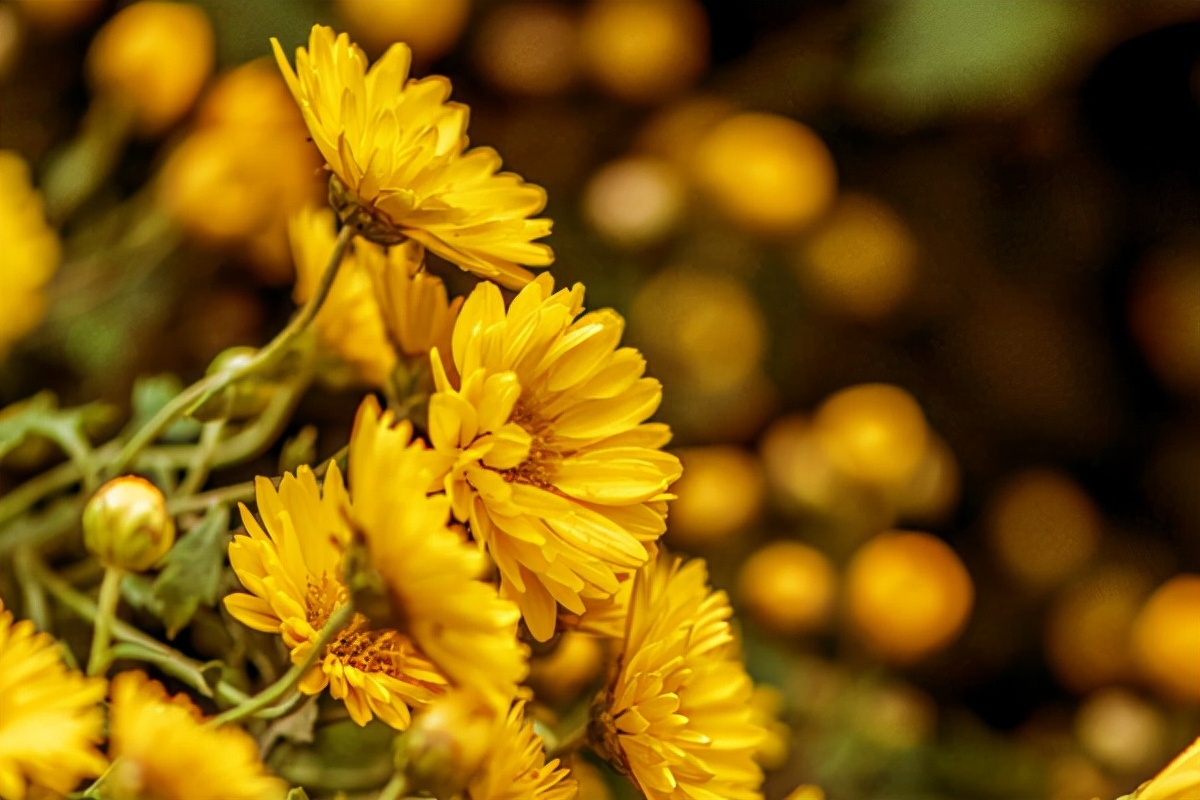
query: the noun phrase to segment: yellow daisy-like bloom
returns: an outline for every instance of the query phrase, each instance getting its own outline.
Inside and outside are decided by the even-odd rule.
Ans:
[[[114,766],[105,781],[106,795],[118,800],[266,800],[285,797],[287,785],[270,774],[263,765],[254,739],[240,727],[228,725],[217,728],[207,727],[202,713],[185,694],[169,696],[163,686],[140,672],[122,672],[112,680],[109,747]]]
[[[349,458],[354,520],[365,540],[371,561],[386,583],[394,609],[414,642],[455,685],[471,688],[496,707],[508,707],[527,671],[527,652],[517,639],[518,608],[499,596],[495,587],[479,579],[487,567],[485,556],[449,524],[449,500],[443,495],[427,496],[446,469],[445,459],[412,438],[412,427],[407,421],[393,427],[393,414],[382,413],[373,396],[361,404],[351,438]]]
[[[286,473],[277,491],[267,478],[256,479],[256,494],[262,527],[243,505],[240,512],[248,535],[235,536],[229,547],[230,562],[249,594],[235,593],[224,598],[226,608],[237,619],[255,630],[280,634],[296,664],[305,660],[327,619],[349,599],[343,580],[343,555],[353,536],[344,512],[349,502],[340,471],[334,463],[325,476],[322,492],[311,469],[302,466],[294,477]],[[395,630],[374,628],[362,614],[355,614],[350,624],[336,636],[298,687],[306,694],[317,694],[328,686],[333,697],[344,701],[352,719],[363,726],[375,716],[396,729],[405,729],[411,722],[411,708],[429,703],[446,686],[445,678],[414,646],[410,638]]]
[[[632,779],[649,800],[760,800],[762,773],[754,758],[765,731],[755,723],[751,702],[753,686],[738,656],[728,620],[732,613],[725,593],[710,591],[704,561],[657,558],[636,575],[619,670],[594,712],[591,734],[595,746]]]
[[[1137,800],[1192,800],[1200,796],[1200,738],[1198,738],[1164,768],[1155,778],[1144,784],[1134,793],[1123,800],[1130,798]]]
[[[467,793],[468,800],[571,800],[578,795],[578,787],[565,768],[559,768],[559,759],[547,763],[543,741],[534,731],[533,724],[524,720],[524,702],[517,702],[510,710],[495,747],[486,759],[484,766],[468,784]]]
[[[56,235],[46,222],[41,197],[32,187],[28,165],[20,156],[10,151],[0,151],[0,242],[4,243],[0,250],[0,361],[5,358],[12,344],[39,324],[45,313],[44,285],[50,280],[58,266],[60,258],[60,246]]]
[[[359,379],[372,386],[384,387],[395,365],[395,355],[389,344],[366,263],[384,259],[403,271],[408,270],[407,257],[412,254],[404,248],[394,248],[387,258],[371,243],[359,240],[351,244],[329,293],[313,323],[322,347],[350,365]],[[316,291],[335,245],[336,236],[334,215],[331,211],[306,208],[292,218],[289,230],[296,269],[294,299],[298,304],[307,301]]]
[[[9,800],[21,800],[43,789],[66,795],[83,779],[99,776],[109,764],[95,746],[103,739],[103,713],[99,704],[106,694],[106,682],[100,678],[88,678],[66,667],[51,636],[36,632],[31,621],[13,622],[13,617],[0,599],[0,796]]]
[[[453,360],[462,379],[454,383],[433,358],[436,393],[430,398],[429,427],[434,447],[455,461],[444,482],[456,519],[470,523],[474,536],[485,545],[500,569],[504,594],[517,600],[531,633],[542,642],[554,635],[557,602],[576,615],[584,612],[583,597],[600,597],[617,592],[620,574],[635,571],[651,557],[648,548],[664,531],[666,490],[682,471],[678,459],[660,450],[671,436],[666,425],[645,423],[661,402],[661,384],[644,376],[645,360],[634,348],[618,348],[624,322],[612,309],[582,314],[583,285],[554,292],[553,278],[544,273],[520,292],[506,312],[498,287],[480,283],[463,306],[452,336]]]
[[[451,82],[439,76],[410,80],[411,52],[406,44],[394,44],[369,70],[365,54],[347,37],[319,24],[311,30],[308,48],[297,48],[294,72],[277,40],[272,39],[276,60],[302,112],[311,135],[336,179],[331,185],[331,197],[343,217],[383,244],[410,238],[466,270],[514,289],[526,284],[532,275],[517,265],[546,266],[554,259],[549,246],[532,241],[550,233],[551,220],[530,217],[545,208],[546,192],[513,174],[500,172],[501,158],[490,148],[467,149],[468,108],[448,101]]]

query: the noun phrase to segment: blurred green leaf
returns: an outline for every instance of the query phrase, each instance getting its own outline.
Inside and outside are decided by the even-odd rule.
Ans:
[[[166,627],[168,638],[172,638],[190,622],[200,604],[213,605],[217,601],[229,536],[229,513],[227,507],[218,507],[209,512],[201,523],[178,540],[164,561],[164,567],[154,582],[153,594],[160,605],[160,616]]]
[[[133,409],[132,429],[137,429],[148,421],[163,407],[185,388],[178,376],[168,373],[158,375],[139,377],[134,383],[131,400]],[[199,436],[201,425],[200,421],[190,418],[180,418],[170,425],[161,437],[167,441],[180,442],[195,441]]]

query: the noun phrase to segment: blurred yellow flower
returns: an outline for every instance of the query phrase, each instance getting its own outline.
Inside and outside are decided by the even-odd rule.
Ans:
[[[248,535],[235,536],[229,547],[230,564],[250,594],[238,593],[225,597],[225,606],[234,617],[255,630],[280,634],[295,664],[305,660],[324,623],[349,599],[343,581],[343,555],[352,535],[343,513],[349,499],[336,464],[330,466],[321,491],[311,470],[302,466],[295,476],[286,473],[277,491],[267,478],[258,478],[255,486],[262,527],[243,505],[242,518]],[[363,726],[375,716],[396,729],[406,729],[411,721],[410,709],[431,702],[445,685],[445,679],[404,634],[391,629],[371,627],[364,615],[355,614],[349,626],[337,635],[299,686],[305,694],[317,694],[328,686],[333,697],[344,701],[352,719]]]
[[[510,710],[495,747],[485,760],[484,765],[467,786],[467,797],[471,800],[571,800],[578,795],[578,787],[565,768],[559,768],[559,759],[547,763],[543,740],[534,732],[533,723],[524,720],[524,702],[517,702]]]
[[[520,292],[506,312],[498,287],[481,282],[462,308],[452,336],[453,359],[462,380],[453,383],[433,358],[436,393],[430,398],[429,425],[433,446],[455,462],[444,483],[456,520],[469,523],[499,567],[504,595],[517,601],[532,635],[543,642],[555,633],[557,603],[576,615],[585,612],[583,597],[599,598],[617,591],[620,574],[634,571],[650,558],[650,548],[664,530],[666,491],[682,470],[677,458],[659,449],[671,438],[667,425],[645,423],[661,402],[661,384],[644,376],[645,361],[634,348],[617,348],[625,322],[610,309],[582,315],[583,285],[555,292],[552,276],[544,273]]]
[[[515,605],[499,596],[495,587],[479,579],[487,565],[483,553],[449,525],[449,500],[443,495],[427,496],[447,470],[449,460],[412,439],[412,427],[406,420],[395,426],[392,412],[382,413],[376,400],[370,396],[361,404],[351,437],[349,457],[354,522],[366,541],[371,563],[386,583],[395,614],[405,622],[405,632],[453,684],[474,690],[495,707],[507,708],[527,670],[527,651],[517,640],[516,627],[520,614]]]
[[[20,156],[10,151],[0,151],[0,241],[3,245],[0,249],[0,362],[5,358],[11,345],[41,322],[45,309],[44,286],[50,279],[59,265],[60,247],[57,237],[45,220],[41,197],[32,187],[29,168]]]
[[[9,800],[23,800],[45,789],[62,795],[72,791],[81,779],[99,776],[109,764],[95,746],[103,739],[103,713],[100,706],[106,692],[106,682],[100,678],[87,678],[65,666],[52,636],[35,631],[33,623],[28,621],[13,622],[13,616],[0,599],[0,796]]]
[[[1139,787],[1132,797],[1138,800],[1189,800],[1200,796],[1200,738],[1198,738],[1164,768],[1155,778]]]
[[[648,564],[636,574],[620,666],[593,718],[592,743],[631,778],[649,800],[759,800],[762,773],[754,758],[766,732],[756,723],[752,700],[753,686],[739,658],[728,621],[731,611],[726,594],[709,590],[705,562],[696,559],[685,564],[663,557]]]
[[[277,40],[271,39],[276,59],[304,116],[311,135],[334,175],[330,196],[343,218],[383,244],[412,239],[462,268],[511,288],[523,286],[532,276],[519,265],[546,266],[554,259],[549,246],[532,241],[550,233],[550,219],[529,219],[545,207],[546,192],[501,169],[500,156],[490,148],[467,149],[468,108],[449,101],[450,81],[440,76],[409,80],[412,53],[406,44],[394,44],[369,70],[365,54],[347,36],[318,25],[311,30],[308,48],[297,48],[294,72]]]
[[[112,681],[109,752],[114,766],[105,778],[106,796],[118,800],[261,800],[282,799],[287,789],[285,782],[271,775],[263,765],[254,739],[240,727],[230,725],[214,728],[206,726],[204,716],[185,694],[169,696],[163,686],[138,671],[119,673]]]
[[[351,244],[331,289],[314,322],[320,346],[351,366],[357,379],[375,387],[385,386],[395,366],[396,358],[388,340],[366,264],[381,261],[404,274],[416,268],[410,262],[414,255],[410,247],[393,247],[386,257],[374,244],[357,239]],[[312,296],[320,282],[336,240],[334,215],[327,209],[305,208],[291,220],[290,233],[296,268],[296,281],[293,296],[297,303],[303,303]],[[322,375],[337,374],[324,369]]]

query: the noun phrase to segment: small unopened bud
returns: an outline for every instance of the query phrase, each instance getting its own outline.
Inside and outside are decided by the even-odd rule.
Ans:
[[[425,791],[437,797],[459,796],[483,762],[484,758],[493,748],[502,720],[497,710],[470,691],[452,691],[430,705],[416,718],[408,731],[396,740],[395,766],[406,775],[410,792]]]
[[[175,526],[166,506],[165,498],[158,488],[143,478],[128,475],[111,480],[96,491],[86,504],[82,520],[85,546],[107,567],[138,572],[148,569],[169,551],[175,540]]]
[[[226,386],[193,411],[191,416],[205,422],[220,420],[238,421],[251,418],[259,414],[268,406],[275,390],[275,384],[259,375],[251,374]],[[256,356],[257,350],[251,347],[231,347],[218,354],[205,373],[210,376],[242,368]]]

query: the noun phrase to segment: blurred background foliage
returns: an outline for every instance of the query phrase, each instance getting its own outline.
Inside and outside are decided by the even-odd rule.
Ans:
[[[584,281],[590,307],[615,306],[665,388],[663,411],[685,465],[666,543],[709,558],[715,581],[734,596],[751,673],[770,687],[758,699],[787,723],[764,754],[770,798],[810,781],[834,800],[857,798],[1092,798],[1128,793],[1200,732],[1200,21],[1200,5],[1182,0],[1063,2],[1056,0],[530,0],[207,0],[195,2],[213,29],[175,24],[173,45],[95,35],[123,4],[105,0],[0,0],[0,145],[28,159],[65,247],[44,323],[0,362],[0,406],[52,389],[63,407],[104,400],[69,419],[94,440],[155,409],[227,346],[261,344],[292,312],[288,215],[323,196],[319,159],[268,54],[271,35],[291,51],[318,21],[347,31],[375,57],[397,39],[413,45],[419,74],[447,74],[472,113],[472,142],[497,147],[508,167],[549,190],[559,282]],[[344,442],[356,396],[320,390],[305,400],[292,426],[305,447],[333,453]],[[569,640],[533,668],[538,691],[566,702],[592,679],[601,657],[591,640]],[[30,440],[0,461],[0,493],[62,456]],[[278,451],[217,481],[277,471]],[[604,797],[596,770],[583,797]]]

